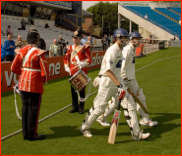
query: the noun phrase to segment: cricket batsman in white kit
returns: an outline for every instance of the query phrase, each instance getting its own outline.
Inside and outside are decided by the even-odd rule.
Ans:
[[[140,88],[136,80],[135,73],[135,48],[139,46],[141,38],[142,38],[140,34],[137,32],[132,32],[130,35],[130,42],[123,50],[123,58],[121,70],[121,77],[123,78],[125,87],[129,87],[132,92],[136,95],[137,95],[140,100],[144,105],[146,108],[146,99],[144,94],[142,88]],[[157,125],[158,123],[157,121],[153,121],[149,119],[149,115],[146,113],[144,111],[138,103],[136,106],[136,102],[133,99],[131,95],[128,94],[128,97],[125,97],[121,103],[121,104],[124,109],[124,111],[125,117],[130,128],[132,133],[133,140],[135,140],[146,139],[151,134],[147,133],[144,135],[141,130],[140,132],[139,130],[139,126],[136,112],[136,108],[141,118],[140,123],[140,125],[145,126],[149,126],[151,127]],[[112,99],[109,103],[108,107],[103,115],[98,118],[97,120],[100,124],[104,126],[108,126],[111,125],[106,122],[107,118],[114,110],[113,106],[114,106],[116,102],[114,97],[112,97]],[[139,134],[137,137],[137,133]]]
[[[123,81],[121,77],[121,73],[122,55],[123,42],[125,42],[128,38],[128,32],[124,29],[120,28],[115,31],[114,35],[116,39],[116,40],[115,44],[108,48],[103,58],[99,75],[103,75],[100,79],[98,93],[93,102],[94,106],[90,109],[87,115],[80,128],[80,130],[86,138],[87,137],[92,137],[92,135],[89,129],[99,116],[104,113],[106,108],[108,104],[109,99],[113,96],[117,104],[119,102],[118,97],[122,99],[124,98],[125,94],[125,90],[123,86]]]

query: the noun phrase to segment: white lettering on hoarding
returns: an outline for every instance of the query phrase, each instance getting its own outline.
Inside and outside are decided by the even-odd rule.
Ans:
[[[14,80],[15,84],[18,84],[19,82],[19,78],[17,81],[17,74],[14,74]]]
[[[59,75],[60,73],[60,62],[57,62],[55,67],[55,71],[56,75]]]
[[[52,69],[52,76],[54,76],[54,72],[57,76],[58,75],[60,74],[60,62],[57,62],[55,66],[54,63],[50,63],[49,66],[49,77],[51,77],[51,67]]]
[[[12,82],[13,74],[13,73],[12,71],[9,78],[8,73],[8,71],[5,71],[5,76],[8,88],[9,87],[10,87]]]
[[[101,64],[103,58],[103,54],[102,56],[98,56],[99,54],[100,53],[96,53],[96,57],[95,55],[93,58],[91,53],[92,60],[91,65],[90,63],[89,67]]]

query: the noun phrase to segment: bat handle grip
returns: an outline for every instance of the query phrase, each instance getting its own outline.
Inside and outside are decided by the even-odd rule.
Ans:
[[[119,99],[117,110],[120,110],[121,99]]]

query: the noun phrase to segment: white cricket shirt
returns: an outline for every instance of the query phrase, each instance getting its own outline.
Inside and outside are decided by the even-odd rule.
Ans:
[[[128,45],[124,47],[122,52],[123,56],[121,71],[121,77],[126,78],[128,78],[128,80],[135,79],[136,79],[135,74],[135,50],[134,46],[130,43]]]
[[[121,72],[122,56],[122,49],[120,50],[118,45],[115,42],[115,44],[110,47],[109,47],[104,56],[102,60],[101,67],[99,74],[100,75],[107,76],[107,73],[106,73],[109,69],[113,72],[117,79],[119,79],[121,76]]]

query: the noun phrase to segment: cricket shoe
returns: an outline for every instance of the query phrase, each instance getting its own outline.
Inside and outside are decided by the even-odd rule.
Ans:
[[[110,125],[111,124],[105,121],[103,121],[98,118],[96,121],[101,124],[101,125],[105,127],[109,127]]]
[[[148,121],[150,122],[146,123],[142,120],[141,119],[140,124],[142,127],[153,127],[157,125],[158,123],[159,122],[150,120]]]
[[[143,133],[143,131],[144,130],[140,131],[139,135],[137,136],[132,135],[134,141],[142,140],[147,139],[150,135],[150,133]]]
[[[87,130],[82,130],[82,125],[80,128],[80,132],[84,135],[82,136],[90,138],[92,137],[91,131],[90,133],[90,130],[86,129]]]

